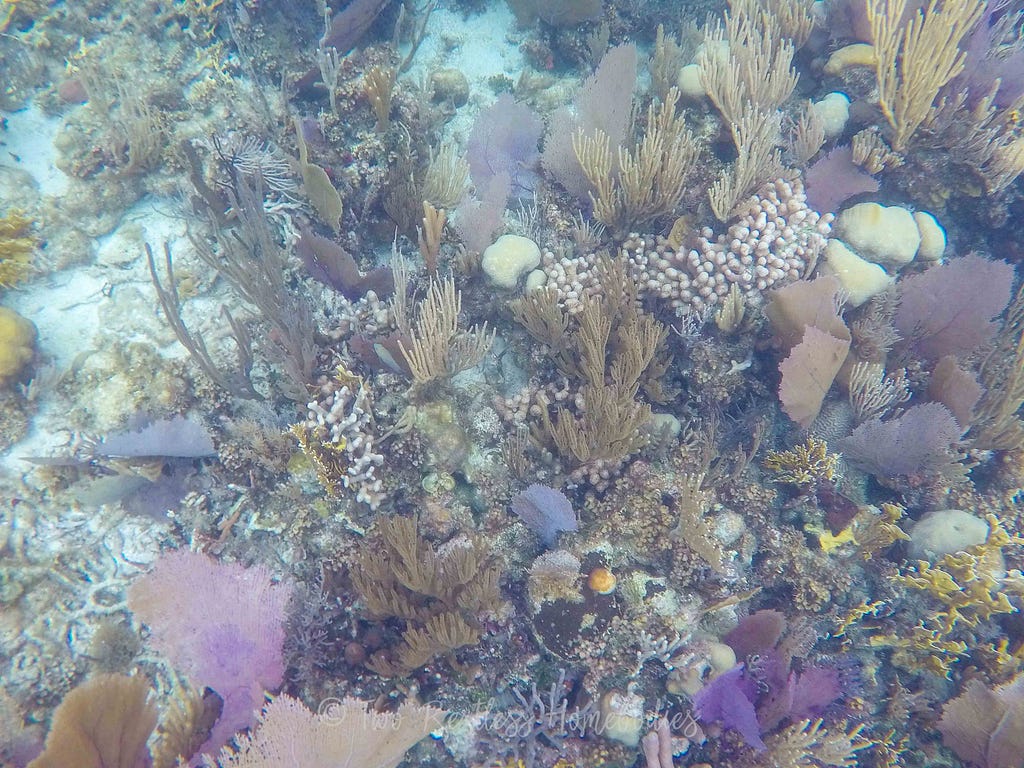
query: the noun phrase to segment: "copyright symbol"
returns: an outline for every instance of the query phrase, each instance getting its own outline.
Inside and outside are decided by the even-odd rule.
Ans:
[[[341,724],[347,718],[347,711],[342,700],[334,697],[329,697],[320,701],[318,706],[317,713],[324,723],[336,725]]]

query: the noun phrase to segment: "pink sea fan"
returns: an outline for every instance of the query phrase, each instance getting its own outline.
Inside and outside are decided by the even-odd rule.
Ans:
[[[194,684],[212,688],[223,698],[223,711],[202,751],[218,749],[239,730],[251,726],[262,704],[264,691],[278,688],[283,682],[284,613],[291,593],[291,584],[273,584],[270,571],[261,566],[246,568],[238,564],[223,564],[205,555],[179,549],[160,557],[152,571],[133,582],[128,594],[128,606],[150,629],[148,644],[164,656]]]
[[[740,619],[736,627],[731,630],[723,637],[723,641],[732,648],[738,659],[744,659],[751,655],[765,653],[775,647],[787,626],[785,614],[774,610],[761,610]]]
[[[934,367],[928,389],[929,398],[946,406],[954,416],[960,427],[966,430],[972,423],[975,408],[984,391],[975,374],[967,369],[961,367],[954,356],[948,355],[939,359]]]
[[[969,255],[935,266],[920,274],[907,277],[899,281],[900,303],[894,319],[895,327],[916,354],[928,359],[936,359],[948,354],[954,355],[973,351],[993,337],[998,327],[994,319],[1003,312],[1010,300],[1014,279],[1014,267],[1004,261],[991,261],[976,254]]]

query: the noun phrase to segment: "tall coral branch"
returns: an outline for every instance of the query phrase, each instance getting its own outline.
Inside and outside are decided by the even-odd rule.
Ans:
[[[867,6],[875,54],[875,64],[880,108],[893,130],[893,149],[902,151],[914,133],[927,118],[939,91],[963,70],[966,56],[961,49],[961,43],[980,18],[985,5],[984,0],[931,0],[925,9],[916,11],[905,26],[900,24],[907,9],[906,0],[871,0]]]

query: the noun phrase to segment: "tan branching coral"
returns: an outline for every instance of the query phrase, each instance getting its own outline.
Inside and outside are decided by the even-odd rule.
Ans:
[[[729,124],[738,156],[732,165],[716,180],[709,191],[709,201],[713,212],[720,221],[727,222],[742,212],[749,197],[755,193],[760,186],[779,175],[782,168],[780,151],[777,147],[781,122],[778,112],[767,112],[746,101],[736,122]]]
[[[656,353],[668,337],[665,326],[638,308],[636,284],[629,278],[624,263],[604,259],[599,266],[602,293],[585,299],[576,318],[577,326],[572,336],[572,345],[577,358],[575,366],[583,382],[580,392],[582,400],[581,414],[560,406],[553,416],[542,410],[543,428],[562,456],[581,466],[592,461],[620,461],[640,448],[647,439],[640,429],[650,420],[651,406],[636,399],[641,388],[657,391],[656,380],[647,381]],[[552,314],[544,326],[552,333],[552,347],[557,361],[560,349],[567,352],[561,356],[568,363],[567,348],[559,335],[568,319],[557,322]],[[543,331],[536,323],[535,330]]]
[[[801,167],[806,167],[822,147],[826,139],[824,121],[812,101],[807,101],[791,130],[788,137],[788,147],[794,163]]]
[[[674,507],[678,515],[678,523],[670,535],[674,538],[681,541],[711,567],[715,572],[722,573],[725,569],[726,557],[721,542],[715,534],[714,527],[708,516],[713,500],[713,493],[702,487],[706,476],[702,473],[694,475],[683,475],[671,489],[674,500]]]
[[[858,423],[882,416],[896,406],[909,400],[911,394],[904,369],[900,369],[893,375],[886,375],[884,366],[878,363],[868,362],[857,362],[850,369],[848,385],[848,397]]]
[[[791,40],[797,49],[801,48],[810,36],[814,26],[814,0],[730,0],[729,6],[732,13],[737,16],[744,15],[750,17],[760,14],[765,14],[778,29],[780,35]]]
[[[1024,447],[1024,422],[1018,414],[1024,401],[1024,287],[1021,287],[1007,311],[1004,325],[997,338],[995,348],[987,357],[982,367],[980,378],[985,390],[976,406],[973,424],[968,434],[976,447],[991,450],[1018,450]]]
[[[369,69],[364,76],[366,95],[376,116],[376,132],[381,133],[386,132],[390,124],[390,112],[394,89],[396,82],[397,72],[394,68],[375,66]]]
[[[980,17],[985,5],[984,0],[930,0],[926,7],[913,12],[905,25],[901,23],[907,11],[907,0],[870,0],[867,4],[868,19],[871,26],[880,107],[892,130],[892,148],[898,152],[903,151],[914,133],[928,117],[933,104],[941,89],[963,71],[966,55],[960,45]]]
[[[710,204],[716,217],[724,223],[739,214],[745,201],[763,184],[776,178],[781,172],[781,155],[776,145],[780,142],[781,119],[778,110],[792,95],[799,77],[791,64],[796,49],[779,25],[781,19],[768,9],[758,8],[751,2],[733,3],[733,13],[726,14],[724,25],[715,25],[707,34],[703,51],[698,59],[703,87],[729,129],[737,152],[736,161],[713,184],[709,193]],[[792,6],[793,34],[802,35],[803,22],[798,21],[800,3],[778,2],[778,6]]]
[[[736,332],[743,322],[746,312],[746,297],[742,292],[737,283],[732,283],[729,292],[719,308],[715,311],[714,320],[716,325],[723,333],[730,334]]]
[[[855,164],[861,167],[869,174],[876,174],[882,171],[904,165],[904,158],[893,151],[880,136],[878,127],[871,127],[858,132],[851,138],[852,159]]]
[[[486,324],[466,330],[460,330],[461,292],[457,291],[452,277],[431,280],[425,297],[417,304],[417,315],[408,344],[400,340],[399,346],[416,384],[420,385],[446,378],[478,364],[490,349],[494,339],[494,331],[488,332]]]
[[[685,191],[685,182],[697,159],[697,149],[692,135],[685,127],[682,116],[677,114],[678,88],[672,87],[662,103],[648,108],[645,132],[633,148],[617,147],[617,165],[613,164],[613,151],[608,134],[599,129],[591,136],[581,130],[573,135],[573,149],[587,179],[595,191],[591,193],[595,218],[621,235],[637,225],[674,211],[679,204]]]
[[[498,581],[501,571],[489,562],[489,556],[480,543],[462,539],[450,542],[442,548],[436,548],[417,533],[415,519],[392,517],[380,521],[376,540],[359,551],[352,575],[353,583],[362,595],[368,614],[377,619],[396,618],[407,620],[407,627],[398,646],[389,653],[378,653],[371,659],[370,666],[384,676],[397,676],[421,667],[436,656],[476,642],[480,633],[478,615],[496,607],[500,600]]]
[[[648,70],[651,74],[652,90],[659,99],[665,100],[676,83],[679,71],[686,62],[686,56],[683,49],[674,35],[666,34],[663,24],[659,24],[656,30],[656,35],[651,57],[648,63]]]
[[[544,287],[529,291],[523,298],[510,302],[509,306],[515,319],[524,327],[533,338],[547,345],[547,351],[560,372],[568,376],[579,375],[579,369],[573,346],[573,338],[569,331],[570,327],[570,316],[559,307],[559,294],[556,288]]]
[[[470,170],[467,160],[459,154],[457,146],[450,142],[443,142],[436,153],[431,152],[430,160],[424,175],[422,190],[424,200],[438,208],[451,209],[459,204],[465,196],[469,182]]]
[[[791,64],[795,51],[792,43],[784,39],[770,12],[726,14],[724,26],[717,24],[708,31],[703,50],[698,59],[701,70],[701,82],[709,97],[735,135],[735,128],[744,114],[754,111],[767,115],[774,113],[790,96],[795,88],[798,76]]]
[[[850,728],[845,721],[827,729],[823,727],[823,720],[819,718],[815,721],[805,720],[794,723],[765,739],[766,750],[759,756],[756,764],[768,768],[820,768],[825,765],[840,768],[852,768],[858,764],[857,753],[871,746],[872,742],[861,735],[863,724]]]
[[[417,235],[419,251],[430,274],[435,274],[437,269],[442,237],[448,214],[444,208],[435,208],[429,201],[423,200],[423,211],[422,226],[417,226]]]

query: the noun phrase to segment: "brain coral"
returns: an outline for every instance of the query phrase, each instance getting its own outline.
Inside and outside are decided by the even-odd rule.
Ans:
[[[33,348],[36,336],[36,330],[34,324],[9,308],[0,306],[0,387],[5,386],[13,380],[33,357]]]

